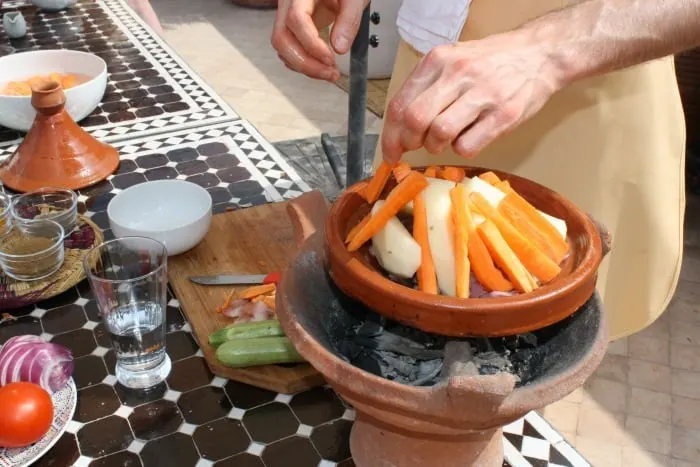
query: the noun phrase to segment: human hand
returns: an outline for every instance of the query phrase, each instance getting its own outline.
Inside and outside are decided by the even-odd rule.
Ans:
[[[127,4],[138,13],[141,17],[153,30],[159,34],[164,33],[160,22],[149,0],[127,0]]]
[[[397,162],[405,152],[423,147],[432,154],[439,154],[451,145],[457,154],[471,158],[500,135],[508,132],[535,114],[562,85],[555,66],[549,60],[544,46],[533,42],[529,37],[516,31],[480,40],[436,47],[425,56],[389,104],[385,118],[381,144],[384,159],[392,163]]]
[[[368,0],[280,0],[276,15],[272,38],[272,44],[278,55],[288,68],[314,78],[335,81],[340,75],[335,63],[334,49],[340,55],[348,52],[357,33],[364,9],[369,2]],[[333,49],[320,37],[319,30],[331,24],[333,24],[330,36]]]

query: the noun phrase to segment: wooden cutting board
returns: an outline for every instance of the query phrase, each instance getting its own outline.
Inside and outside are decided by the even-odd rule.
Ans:
[[[169,258],[168,277],[183,310],[201,347],[208,365],[215,375],[274,391],[284,393],[293,393],[325,384],[324,377],[308,364],[284,366],[272,365],[239,369],[228,368],[217,361],[214,348],[208,344],[208,335],[230,323],[230,319],[215,312],[235,286],[203,286],[192,283],[187,277],[222,273],[239,274],[262,274],[275,271],[282,272],[295,255],[294,234],[286,210],[287,202],[270,204],[220,214],[213,217],[211,226],[205,239],[195,248],[181,255]],[[237,287],[241,290],[247,287]]]

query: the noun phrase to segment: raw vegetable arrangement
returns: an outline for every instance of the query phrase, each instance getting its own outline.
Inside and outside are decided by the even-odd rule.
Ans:
[[[507,180],[501,180],[494,172],[487,172],[475,177],[466,177],[464,169],[457,167],[429,167],[422,174],[403,162],[393,167],[383,163],[361,193],[372,207],[371,212],[350,230],[345,241],[351,253],[371,241],[371,253],[389,277],[403,283],[415,279],[415,287],[423,292],[466,298],[479,298],[527,293],[552,280],[561,272],[560,264],[569,254],[566,222],[539,211],[513,189]],[[392,175],[398,183],[384,200],[378,199]]]
[[[275,313],[276,282],[251,287],[238,294],[233,290],[224,303],[217,311],[232,319],[232,323],[224,328],[214,332],[209,337],[209,344],[216,348],[216,358],[224,365],[235,368],[274,364],[296,363],[304,361],[302,357],[298,354],[290,340],[283,332]]]
[[[0,349],[0,448],[19,448],[28,446],[40,440],[50,429],[53,419],[53,406],[51,395],[60,390],[69,382],[73,369],[73,359],[69,350],[59,345],[46,342],[34,335],[11,337]]]

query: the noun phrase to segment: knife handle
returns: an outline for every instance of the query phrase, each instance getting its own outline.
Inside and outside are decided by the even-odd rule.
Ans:
[[[265,276],[265,277],[262,282],[264,284],[278,284],[281,279],[281,274],[278,272],[272,272]]]

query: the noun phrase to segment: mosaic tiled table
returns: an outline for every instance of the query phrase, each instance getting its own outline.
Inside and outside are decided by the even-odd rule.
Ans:
[[[76,359],[74,378],[79,391],[78,406],[72,422],[56,445],[35,466],[163,466],[312,467],[351,466],[348,438],[354,414],[328,387],[293,395],[278,394],[212,376],[175,298],[171,298],[167,311],[167,349],[174,366],[167,383],[147,392],[129,391],[117,384],[114,375],[115,356],[86,281],[68,292],[37,305],[11,311],[11,318],[0,321],[0,345],[13,335],[35,334],[69,347]],[[80,1],[74,9],[57,13],[39,13],[25,2],[5,2],[2,11],[20,9],[28,19],[29,36],[12,44],[19,50],[61,48],[90,51],[109,62],[109,86],[103,104],[81,124],[92,134],[113,144],[120,152],[122,161],[118,172],[109,179],[80,193],[81,208],[105,231],[105,238],[112,238],[105,212],[108,202],[119,191],[144,181],[172,178],[185,179],[205,187],[213,195],[215,213],[293,198],[310,188],[248,122],[243,121],[120,0]],[[507,466],[522,467],[589,466],[536,412],[508,427],[504,436]],[[20,134],[0,127],[0,161],[13,152]],[[0,30],[0,43],[6,41]]]
[[[82,126],[102,140],[109,141],[131,138],[237,119],[237,114],[202,81],[167,44],[154,33],[120,0],[80,0],[72,9],[53,13],[40,12],[28,2],[4,2],[2,11],[19,10],[26,17],[28,33],[24,38],[10,41],[18,52],[37,49],[69,49],[93,53],[106,61],[109,73],[107,89],[103,101],[93,113],[81,122]],[[0,145],[15,143],[20,136],[18,132],[0,127]],[[0,27],[0,45],[9,42]]]

